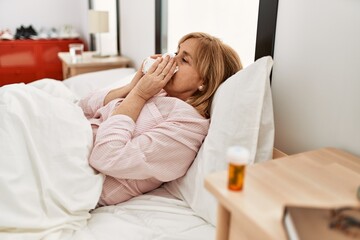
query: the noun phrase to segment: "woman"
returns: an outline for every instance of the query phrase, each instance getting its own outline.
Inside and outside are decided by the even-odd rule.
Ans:
[[[140,68],[131,82],[126,86],[106,92],[97,92],[80,101],[80,105],[93,127],[94,145],[89,161],[91,166],[106,175],[102,194],[99,203],[105,205],[116,204],[159,187],[164,182],[171,181],[184,175],[194,159],[208,131],[211,101],[216,90],[223,81],[241,69],[242,65],[236,52],[217,38],[204,33],[190,33],[182,38],[179,42],[177,55],[173,58],[154,56],[158,58],[145,75]]]

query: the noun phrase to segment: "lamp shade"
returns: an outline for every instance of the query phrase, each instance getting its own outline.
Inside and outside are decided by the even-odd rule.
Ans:
[[[89,15],[88,13],[89,21],[89,32],[92,33],[104,33],[109,31],[109,22],[108,13],[107,11],[103,11],[89,10]]]

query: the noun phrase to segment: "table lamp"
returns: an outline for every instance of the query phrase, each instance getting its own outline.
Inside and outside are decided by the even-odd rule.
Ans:
[[[110,56],[108,55],[103,55],[102,52],[101,42],[101,38],[100,34],[103,33],[109,32],[109,21],[108,12],[106,11],[89,10],[89,15],[88,13],[89,21],[89,32],[95,34],[97,34],[98,43],[96,49],[98,50],[96,54],[93,55],[93,57],[98,57],[101,58]]]

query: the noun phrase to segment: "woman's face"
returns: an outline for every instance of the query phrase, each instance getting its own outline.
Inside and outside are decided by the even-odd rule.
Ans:
[[[176,97],[185,101],[194,94],[203,83],[203,81],[200,77],[194,65],[194,58],[195,50],[198,44],[198,40],[191,38],[186,40],[180,44],[178,52],[175,58],[178,68],[178,70],[164,88],[168,95],[172,97]]]

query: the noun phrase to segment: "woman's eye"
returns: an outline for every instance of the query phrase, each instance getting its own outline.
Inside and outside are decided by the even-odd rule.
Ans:
[[[181,60],[181,62],[188,63],[188,59],[187,61],[186,56],[184,57],[181,53],[179,56],[179,52],[176,52],[174,53],[176,57],[177,55]]]

